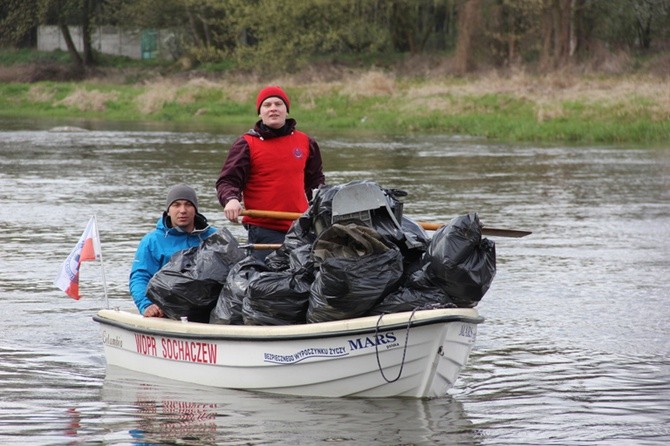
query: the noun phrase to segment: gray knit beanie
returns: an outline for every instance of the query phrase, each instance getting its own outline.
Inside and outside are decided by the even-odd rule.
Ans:
[[[170,189],[167,195],[166,205],[168,210],[172,202],[179,200],[186,200],[192,203],[195,207],[197,212],[198,204],[196,193],[194,189],[189,186],[185,184],[177,184]]]

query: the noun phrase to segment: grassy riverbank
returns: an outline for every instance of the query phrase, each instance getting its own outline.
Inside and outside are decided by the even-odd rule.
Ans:
[[[403,77],[379,70],[365,70],[322,79],[316,74],[273,79],[272,83],[283,85],[292,99],[291,116],[298,120],[300,128],[317,135],[321,132],[351,134],[360,132],[388,134],[436,133],[474,136],[509,142],[518,141],[582,143],[670,143],[670,78],[647,75],[601,76],[579,76],[563,73],[540,76],[524,74],[483,74],[466,79],[440,75]],[[227,129],[244,130],[256,119],[253,107],[256,91],[267,83],[251,79],[182,75],[147,77],[134,81],[116,72],[78,82],[5,82],[0,84],[0,117],[165,122],[223,127]]]

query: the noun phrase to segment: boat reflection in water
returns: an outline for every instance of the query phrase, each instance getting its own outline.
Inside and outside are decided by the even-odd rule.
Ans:
[[[379,398],[343,398],[339,399],[272,395],[262,393],[221,389],[164,379],[110,365],[103,385],[101,399],[114,407],[120,420],[114,435],[117,440],[132,439],[133,444],[177,443],[186,441],[190,444],[315,444],[321,442],[332,442],[338,444],[398,444],[402,443],[455,444],[478,444],[477,435],[460,402],[449,396],[437,399]]]

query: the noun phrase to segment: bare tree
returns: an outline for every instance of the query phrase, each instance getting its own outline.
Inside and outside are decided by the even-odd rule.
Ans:
[[[481,21],[481,0],[467,0],[461,5],[458,23],[458,35],[454,60],[454,70],[461,75],[474,69],[474,62],[473,51],[474,45],[473,41],[477,32],[480,31]]]
[[[577,0],[545,0],[542,15],[542,28],[543,32],[542,39],[542,49],[540,59],[540,67],[545,70],[568,64],[575,52],[577,39],[576,28],[576,8]]]

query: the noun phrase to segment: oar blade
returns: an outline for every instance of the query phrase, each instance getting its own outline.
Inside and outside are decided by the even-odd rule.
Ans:
[[[482,227],[482,235],[504,237],[519,238],[524,237],[531,234],[533,232],[528,231],[496,228]],[[432,222],[417,222],[423,229],[433,231],[437,230],[445,225],[444,223]]]
[[[529,231],[516,230],[495,228],[491,228],[483,227],[482,232],[483,235],[492,236],[506,237],[515,238],[519,238],[527,236],[533,233]]]

